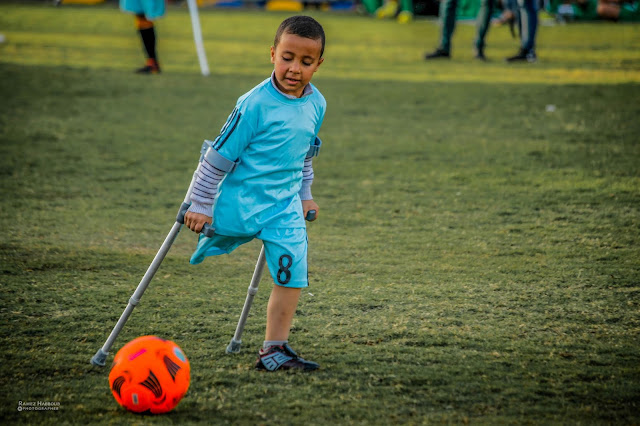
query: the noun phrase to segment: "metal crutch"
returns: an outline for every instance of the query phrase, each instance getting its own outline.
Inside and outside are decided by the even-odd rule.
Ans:
[[[245,301],[235,333],[226,349],[226,353],[240,353],[241,343],[242,343],[241,338],[248,316],[254,297],[257,293],[259,284],[261,279],[266,261],[264,244],[261,249],[251,281],[247,293]],[[305,219],[308,221],[313,221],[316,216],[316,210],[309,210]]]
[[[138,304],[142,296],[176,238],[184,222],[184,217],[190,205],[190,196],[194,186],[197,174],[197,167],[193,174],[189,188],[176,218],[175,222],[160,248],[129,301],[127,306],[104,344],[91,359],[91,364],[97,366],[104,367],[107,356],[111,347],[127,321],[133,310]],[[215,229],[206,223],[201,232],[208,237],[212,237]]]

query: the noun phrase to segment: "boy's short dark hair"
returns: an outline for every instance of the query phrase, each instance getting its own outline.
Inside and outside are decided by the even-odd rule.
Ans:
[[[320,58],[323,55],[325,46],[325,34],[323,28],[319,22],[309,16],[303,16],[299,15],[285,19],[279,26],[274,39],[274,49],[278,44],[283,33],[286,33],[302,37],[321,41],[321,46]]]

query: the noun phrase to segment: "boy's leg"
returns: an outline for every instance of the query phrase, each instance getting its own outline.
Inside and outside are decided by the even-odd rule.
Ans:
[[[264,346],[259,353],[255,369],[273,371],[280,369],[316,370],[319,364],[302,359],[292,350],[288,344],[289,333],[302,289],[308,286],[307,267],[307,240],[305,228],[295,229],[264,229],[258,236],[264,244],[267,263],[275,284],[270,297],[267,308],[267,320]]]
[[[301,291],[301,288],[291,288],[274,285],[269,300],[267,308],[267,312],[265,341],[278,341],[287,342],[292,322],[296,309]]]
[[[264,346],[259,351],[255,367],[259,370],[274,371],[279,369],[284,370],[294,370],[311,371],[320,367],[317,363],[305,360],[297,355],[288,344],[288,336],[301,292],[301,288],[290,288],[275,284],[273,288],[267,307],[267,321]]]

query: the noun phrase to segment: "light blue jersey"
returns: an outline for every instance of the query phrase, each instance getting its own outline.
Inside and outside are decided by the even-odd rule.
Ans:
[[[256,238],[264,240],[267,253],[267,260],[274,279],[278,284],[298,287],[307,286],[306,253],[307,249],[306,230],[299,193],[302,185],[303,168],[310,146],[314,144],[324,117],[327,102],[314,86],[310,86],[310,94],[301,98],[289,98],[277,90],[268,78],[240,98],[212,146],[221,156],[238,164],[220,183],[213,211],[213,224],[216,234],[215,238],[201,238],[191,260],[193,264],[200,263],[205,257],[230,252],[238,246]],[[284,280],[282,270],[291,271],[290,279]]]
[[[222,181],[214,208],[214,228],[218,234],[236,236],[253,236],[266,227],[305,228],[299,196],[302,182],[302,173],[305,157],[321,126],[327,102],[316,88],[310,96],[294,99],[286,98],[274,88],[269,78],[260,84],[239,99],[234,110],[212,146],[224,157],[238,163],[237,168]]]

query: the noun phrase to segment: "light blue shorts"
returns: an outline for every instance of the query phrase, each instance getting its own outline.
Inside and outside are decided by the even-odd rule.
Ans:
[[[306,228],[265,228],[254,237],[238,237],[219,235],[215,235],[211,238],[200,236],[196,250],[190,260],[190,264],[199,264],[208,256],[213,256],[230,253],[239,246],[257,238],[263,241],[268,268],[275,283],[283,287],[296,288],[309,287],[308,276],[308,265],[307,261],[308,243]]]
[[[165,0],[120,0],[120,8],[122,11],[137,14],[144,14],[147,19],[151,20],[162,17],[165,13]]]

